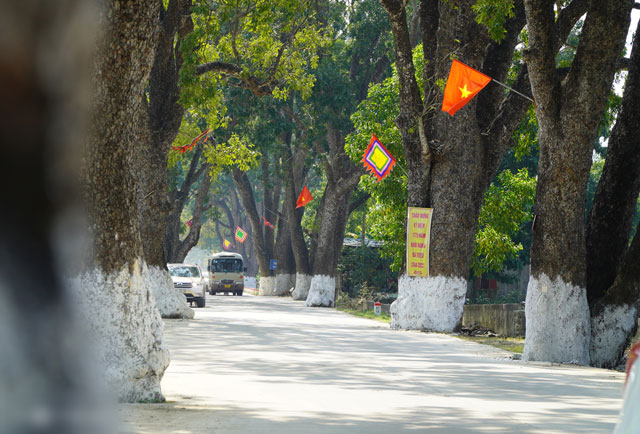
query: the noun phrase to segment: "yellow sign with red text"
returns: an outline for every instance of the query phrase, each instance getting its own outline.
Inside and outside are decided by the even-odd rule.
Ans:
[[[408,207],[406,252],[407,274],[410,276],[425,277],[429,277],[429,256],[430,234],[431,219],[433,210],[432,208],[426,208]]]

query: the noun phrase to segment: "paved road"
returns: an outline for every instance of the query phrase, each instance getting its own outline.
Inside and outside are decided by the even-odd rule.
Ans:
[[[126,424],[121,431],[127,433],[305,434],[470,433],[611,433],[621,404],[622,375],[612,371],[564,365],[532,364],[511,360],[510,353],[444,335],[390,330],[387,324],[355,317],[330,309],[306,308],[303,303],[280,298],[216,296],[208,298],[206,308],[197,310],[195,320],[165,320],[165,336],[171,351],[172,362],[163,379],[163,390],[168,400],[166,404],[122,405],[121,413]]]

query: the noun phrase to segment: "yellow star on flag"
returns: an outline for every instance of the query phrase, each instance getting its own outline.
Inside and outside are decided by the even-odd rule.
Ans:
[[[467,85],[466,82],[462,88],[458,87],[461,92],[461,97],[464,98],[468,98],[469,96],[472,92],[468,90],[467,89]]]

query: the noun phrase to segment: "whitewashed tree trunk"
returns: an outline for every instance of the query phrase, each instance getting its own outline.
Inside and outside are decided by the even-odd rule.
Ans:
[[[100,349],[99,356],[105,364],[104,378],[121,401],[130,402],[149,401],[153,402],[163,400],[160,383],[163,374],[169,363],[169,351],[162,341],[163,335],[163,324],[150,287],[149,271],[143,262],[139,261],[119,271],[106,274],[100,269],[88,270],[73,281],[79,306],[91,328],[91,334],[95,340],[96,348]]]
[[[291,294],[292,290],[295,286],[295,282],[296,276],[295,274],[276,274],[276,282],[274,291],[274,295],[279,296],[288,296]]]
[[[593,366],[613,368],[612,361],[620,360],[622,355],[629,345],[629,339],[636,327],[636,319],[638,316],[638,311],[636,307],[625,304],[621,306],[610,305],[605,307],[603,311],[591,318],[590,362]]]
[[[397,329],[422,330],[448,332],[456,330],[460,324],[467,287],[467,281],[462,278],[455,278],[440,276],[423,278],[419,277],[410,277],[404,274],[400,277],[398,284],[398,298],[391,306],[391,327]]]
[[[588,305],[586,297],[586,289],[565,282],[559,277],[554,280],[544,274],[530,278],[527,290],[525,309],[526,321],[526,337],[522,360],[533,361],[547,361],[585,364],[589,364],[589,340],[591,331]]]
[[[312,277],[309,292],[306,301],[306,306],[311,307],[333,307],[335,303],[335,277],[326,275],[314,275]]]
[[[275,294],[276,282],[276,278],[273,276],[264,276],[266,277],[261,276],[259,282],[259,288],[258,295],[263,296],[274,296]]]
[[[305,274],[297,273],[296,275],[295,288],[292,294],[292,298],[295,300],[306,300],[308,296],[311,283],[312,276]]]
[[[181,318],[192,319],[194,316],[194,310],[189,307],[187,303],[186,298],[181,292],[175,289],[170,275],[167,270],[156,266],[149,266],[149,280],[159,312],[163,318]]]

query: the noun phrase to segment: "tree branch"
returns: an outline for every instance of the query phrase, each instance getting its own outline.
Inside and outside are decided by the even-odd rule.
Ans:
[[[555,51],[556,53],[560,49],[567,39],[571,31],[577,22],[588,10],[589,4],[589,0],[573,0],[563,9],[559,13],[555,26],[556,30]]]

